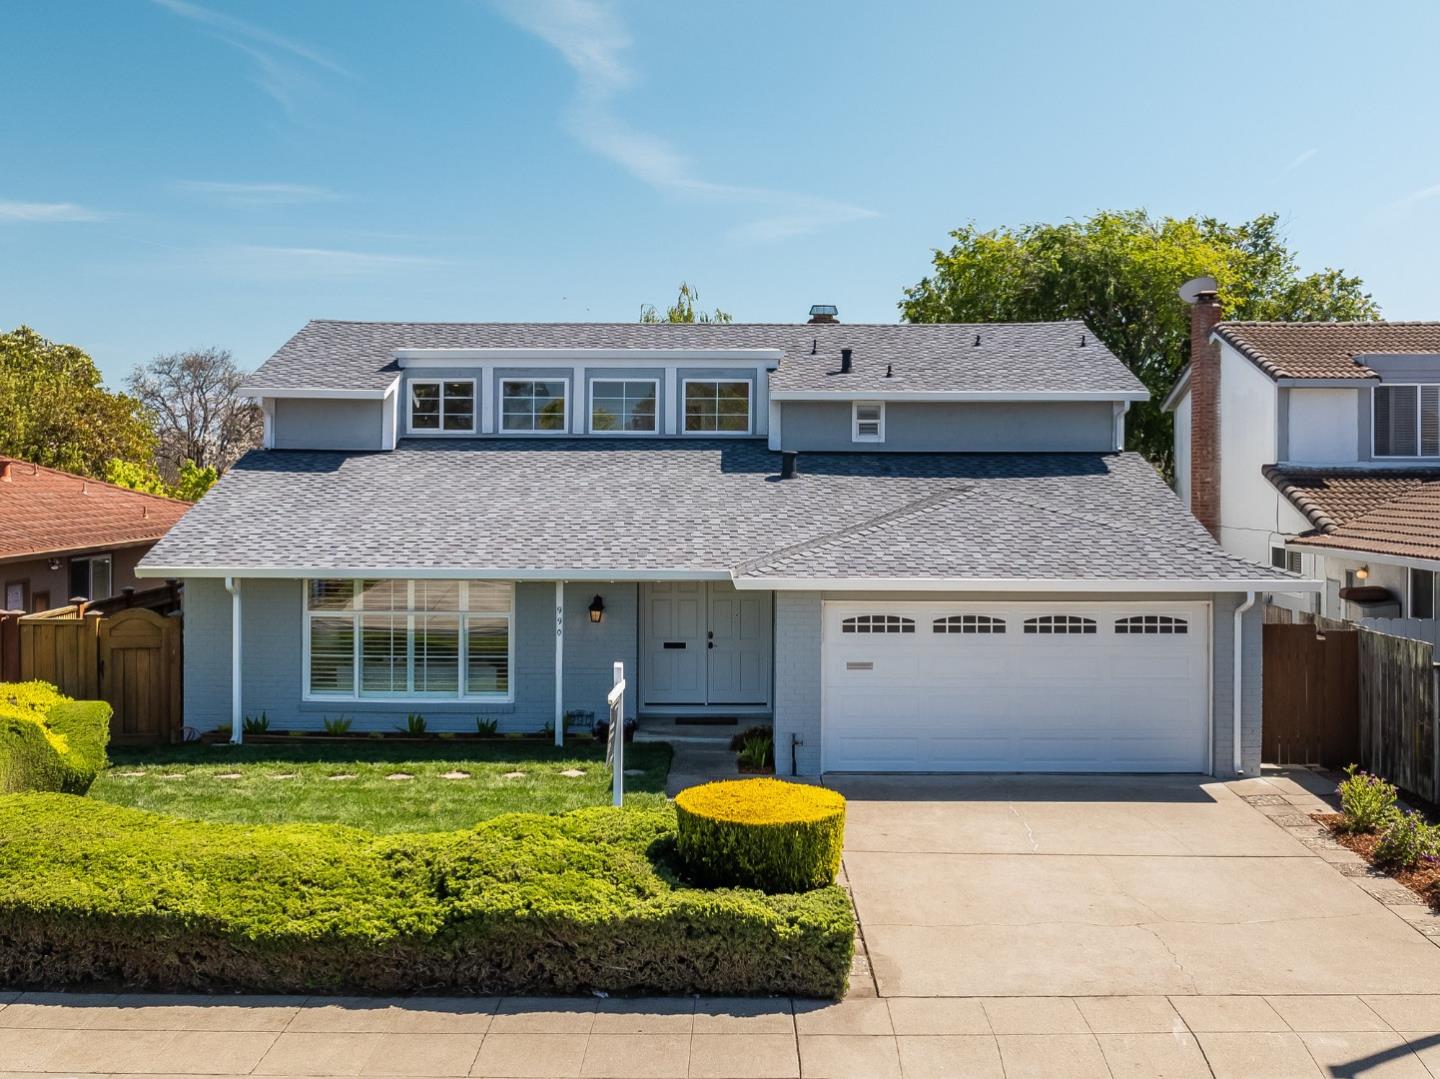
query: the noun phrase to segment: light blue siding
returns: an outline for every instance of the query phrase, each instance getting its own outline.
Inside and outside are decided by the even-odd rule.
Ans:
[[[1108,452],[1115,448],[1114,410],[1111,402],[1018,402],[996,403],[948,402],[887,402],[885,412],[885,442],[852,442],[852,403],[847,401],[786,401],[781,403],[781,449],[798,451],[925,452]]]
[[[275,449],[289,449],[371,451],[383,449],[385,402],[380,400],[351,400],[279,398],[274,401],[272,435]]]

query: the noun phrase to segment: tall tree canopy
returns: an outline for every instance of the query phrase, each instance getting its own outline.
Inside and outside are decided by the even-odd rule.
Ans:
[[[48,466],[103,479],[110,460],[149,464],[155,447],[155,438],[140,402],[126,395],[107,391],[92,359],[78,347],[51,342],[23,324],[11,333],[0,333],[0,453]]]
[[[697,309],[700,298],[698,291],[683,280],[680,285],[677,300],[661,314],[653,304],[642,306],[640,322],[645,324],[668,323],[729,323],[733,321],[733,316],[717,307],[712,313]]]
[[[1216,278],[1226,318],[1292,321],[1379,319],[1379,308],[1359,279],[1332,268],[1302,276],[1272,213],[1235,226],[1207,217],[1153,218],[1143,210],[1098,213],[1084,220],[981,231],[969,225],[953,232],[951,249],[934,253],[934,273],[907,290],[899,309],[910,322],[953,322],[1081,319],[1143,381],[1153,400],[1134,406],[1127,418],[1128,446],[1146,455],[1167,477],[1173,470],[1172,418],[1158,407],[1189,356],[1189,314],[1177,296],[1177,288],[1191,277],[1208,273]]]
[[[158,471],[169,481],[177,481],[185,461],[202,470],[209,468],[222,473],[247,451],[260,445],[263,423],[259,407],[237,395],[245,375],[235,363],[230,352],[215,347],[157,356],[151,362],[136,367],[127,378],[127,386],[148,412],[159,440],[157,456]]]

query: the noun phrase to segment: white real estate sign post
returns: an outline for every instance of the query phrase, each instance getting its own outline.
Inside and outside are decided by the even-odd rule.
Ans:
[[[624,695],[626,687],[623,662],[614,662],[613,667],[614,684],[608,695],[609,713],[606,760],[613,772],[612,805],[619,807],[623,802]]]

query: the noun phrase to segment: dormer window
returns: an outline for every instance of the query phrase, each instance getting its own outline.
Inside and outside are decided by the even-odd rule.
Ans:
[[[475,380],[413,380],[410,384],[409,431],[416,432],[474,433],[475,429]]]
[[[885,442],[885,404],[881,402],[854,402],[852,406],[852,442]]]
[[[687,379],[684,383],[684,429],[685,433],[732,434],[748,435],[751,428],[751,381],[743,380]]]
[[[563,380],[534,380],[504,379],[501,384],[502,413],[501,430],[507,432],[545,432],[564,433],[569,429],[568,384]]]
[[[1408,385],[1389,384],[1374,387],[1373,450],[1375,457],[1440,457],[1440,385]]]

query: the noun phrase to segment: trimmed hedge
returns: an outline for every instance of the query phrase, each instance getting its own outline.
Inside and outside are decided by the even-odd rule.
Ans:
[[[27,791],[54,791],[84,795],[105,765],[112,708],[103,701],[75,702],[45,682],[0,683],[0,792]]]
[[[49,793],[0,796],[0,985],[52,988],[106,983],[161,990],[388,993],[430,991],[485,994],[586,992],[841,995],[846,986],[855,928],[849,900],[837,886],[791,896],[686,887],[665,865],[673,846],[675,818],[671,807],[586,809],[559,815],[507,815],[461,832],[378,835],[334,825],[245,826],[190,821]]]
[[[678,821],[677,849],[688,872],[699,882],[761,889],[767,892],[797,892],[832,885],[840,865],[844,829],[845,799],[837,792],[824,788],[766,778],[708,783],[683,790],[675,799]]]

